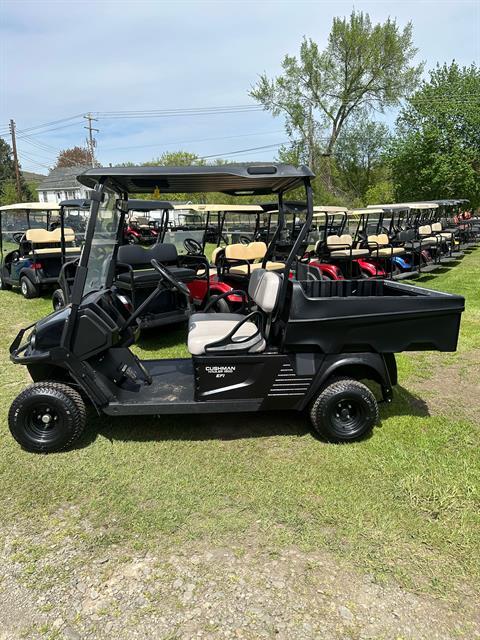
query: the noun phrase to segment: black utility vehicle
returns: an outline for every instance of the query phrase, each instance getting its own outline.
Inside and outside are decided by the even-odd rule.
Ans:
[[[33,202],[7,205],[0,208],[0,289],[8,290],[18,286],[25,298],[38,297],[43,290],[57,284],[62,266],[81,255],[74,229],[65,225],[65,217],[68,207],[62,204]]]
[[[406,350],[455,350],[464,298],[397,283],[369,280],[354,282],[297,281],[288,277],[313,220],[312,172],[308,168],[274,164],[190,167],[93,168],[78,177],[81,183],[94,189],[85,242],[69,306],[20,331],[10,348],[12,361],[26,365],[34,382],[15,399],[9,412],[9,426],[14,437],[27,450],[43,452],[61,450],[75,443],[86,425],[85,401],[90,401],[99,412],[109,415],[145,415],[247,412],[273,409],[309,411],[314,428],[329,441],[351,441],[367,434],[378,420],[377,398],[361,380],[370,379],[379,383],[384,400],[390,401],[397,379],[394,352]],[[230,195],[272,195],[278,196],[279,224],[264,260],[268,261],[284,221],[283,202],[285,191],[303,186],[306,192],[306,216],[281,274],[257,268],[251,275],[246,303],[252,309],[246,314],[192,314],[188,332],[189,358],[141,361],[128,349],[136,338],[139,310],[133,312],[112,287],[127,207],[128,192],[153,192],[157,187],[164,193],[220,192]],[[153,258],[152,265],[162,277],[159,292],[165,285],[188,297],[188,288]]]

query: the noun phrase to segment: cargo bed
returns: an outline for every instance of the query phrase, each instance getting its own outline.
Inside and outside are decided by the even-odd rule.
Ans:
[[[285,348],[326,353],[363,352],[391,353],[411,350],[415,351],[426,350],[455,351],[459,332],[461,314],[464,309],[464,298],[460,296],[431,290],[403,283],[384,280],[361,280],[357,281],[292,281],[290,290],[291,298],[289,317],[284,326]]]

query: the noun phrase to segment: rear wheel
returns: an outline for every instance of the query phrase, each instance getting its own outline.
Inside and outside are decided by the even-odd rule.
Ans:
[[[25,298],[29,299],[37,297],[40,295],[40,291],[39,287],[32,282],[27,276],[22,276],[20,280],[20,286],[22,294]]]
[[[38,382],[28,387],[18,395],[11,406],[8,417],[9,428],[16,441],[25,449],[31,452],[44,453],[60,451],[70,447],[80,436],[84,430],[86,423],[86,411],[84,402],[79,393],[67,385],[54,382]]]
[[[135,236],[132,234],[131,233],[128,237],[128,243],[134,245],[139,244],[139,239]]]
[[[62,289],[61,288],[54,290],[52,297],[52,304],[54,311],[57,311],[65,307],[65,297]]]
[[[378,405],[375,396],[367,386],[357,380],[346,378],[337,378],[328,383],[320,392],[311,405],[310,416],[314,429],[325,439],[332,442],[354,441],[363,437],[371,431],[379,419]]]

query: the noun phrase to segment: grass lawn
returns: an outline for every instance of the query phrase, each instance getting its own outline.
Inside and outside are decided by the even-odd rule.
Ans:
[[[23,452],[9,435],[6,418],[10,403],[28,381],[26,369],[9,363],[8,347],[17,330],[49,312],[50,299],[25,300],[16,292],[0,292],[0,361],[2,366],[0,441],[0,532],[16,528],[20,557],[34,578],[40,549],[21,543],[22,535],[53,528],[58,512],[73,505],[75,516],[92,524],[81,532],[95,554],[114,543],[147,551],[165,543],[172,547],[195,539],[223,543],[253,537],[273,553],[283,546],[295,544],[305,549],[325,549],[383,580],[394,579],[406,588],[433,593],[454,602],[468,596],[479,584],[479,495],[480,483],[479,432],[480,412],[463,410],[479,408],[480,352],[480,250],[476,250],[442,274],[423,276],[422,285],[463,294],[467,299],[458,354],[412,353],[399,355],[399,383],[393,404],[381,408],[381,424],[366,441],[343,446],[323,443],[311,437],[306,416],[283,413],[112,419],[91,417],[86,435],[75,450],[46,457]],[[142,339],[134,351],[145,358],[185,356],[184,331],[163,329]]]

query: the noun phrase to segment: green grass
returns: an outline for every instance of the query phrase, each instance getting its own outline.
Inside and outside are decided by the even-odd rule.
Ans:
[[[441,393],[458,394],[460,404],[476,400],[462,395],[462,389],[449,389],[449,378],[441,370],[480,350],[480,249],[464,258],[459,265],[436,277],[425,276],[420,285],[463,294],[467,299],[458,354],[403,354],[398,357],[400,380],[393,404],[381,409],[382,422],[369,439],[345,446],[322,443],[310,435],[306,416],[286,413],[178,416],[116,419],[91,417],[87,433],[76,450],[44,457],[23,452],[9,435],[5,416],[12,400],[28,381],[25,368],[8,363],[8,346],[18,329],[50,311],[49,299],[25,301],[17,292],[0,292],[0,360],[2,367],[0,461],[0,531],[16,523],[17,532],[55,531],[59,539],[81,537],[95,553],[113,543],[155,550],[163,543],[172,548],[191,539],[225,543],[251,540],[272,550],[295,543],[306,549],[324,549],[376,575],[378,580],[394,578],[402,585],[420,591],[429,591],[449,599],[459,599],[479,585],[479,420],[470,422],[447,410],[432,416],[413,390],[418,382],[435,376]],[[162,329],[143,338],[134,350],[145,358],[186,356],[184,329]],[[18,553],[27,555],[30,578],[35,579],[36,556],[43,551],[20,541]],[[479,357],[470,374],[480,379]],[[59,518],[67,504],[76,508]]]

